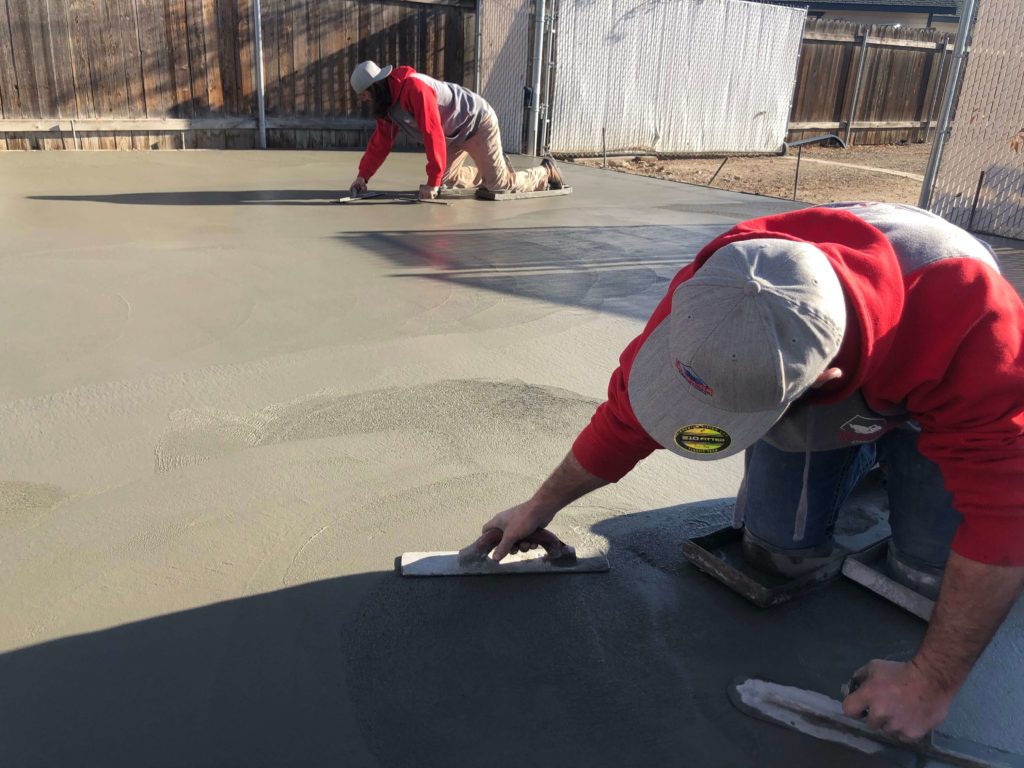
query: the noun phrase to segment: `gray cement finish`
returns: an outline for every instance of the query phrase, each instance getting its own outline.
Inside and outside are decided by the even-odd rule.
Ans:
[[[757,610],[682,562],[680,540],[723,523],[740,475],[736,461],[696,465],[658,454],[615,487],[603,489],[562,513],[554,529],[570,543],[606,546],[613,568],[607,575],[401,580],[392,567],[403,550],[454,550],[473,540],[487,517],[527,496],[561,457],[602,396],[620,350],[637,333],[674,273],[704,242],[743,218],[793,208],[790,203],[570,166],[574,196],[503,203],[460,201],[450,206],[330,203],[354,176],[357,155],[337,153],[55,153],[0,153],[0,208],[5,226],[0,261],[0,584],[0,766],[510,766],[515,765],[856,766],[880,763],[745,717],[730,706],[725,687],[736,676],[758,675],[836,695],[849,674],[865,660],[912,653],[924,625],[845,582],[770,612]],[[1020,609],[985,657],[947,724],[952,733],[1024,750]],[[422,173],[423,157],[398,154],[372,182],[375,189],[414,189]]]

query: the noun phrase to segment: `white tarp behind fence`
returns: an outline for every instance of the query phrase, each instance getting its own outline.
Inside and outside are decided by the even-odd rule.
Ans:
[[[526,85],[530,59],[530,26],[532,18],[532,0],[483,0],[481,15],[481,94],[493,107],[498,117],[504,149],[509,152],[520,152],[522,147],[524,89]]]
[[[550,144],[553,153],[599,154],[603,151],[647,151],[663,153],[779,152],[785,139],[806,11],[737,0],[561,0],[558,20],[557,63]]]
[[[1024,239],[1024,46],[1024,14],[1019,0],[983,0],[979,5],[955,116],[942,156],[931,199],[931,209],[953,223],[984,233]]]

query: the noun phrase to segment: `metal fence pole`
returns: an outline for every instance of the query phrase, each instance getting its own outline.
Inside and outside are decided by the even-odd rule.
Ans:
[[[797,198],[798,183],[800,171],[800,167],[802,156],[802,143],[798,148],[798,153],[797,162],[794,180],[792,199],[795,201]]]
[[[482,23],[481,18],[482,4],[482,0],[476,0],[475,21],[475,56],[474,79],[474,91],[480,93],[481,86],[482,54]]]
[[[544,74],[542,116],[540,124],[538,144],[539,154],[546,153],[548,144],[548,133],[551,120],[551,112],[553,101],[551,93],[551,75],[554,67],[553,56],[554,49],[553,44],[554,31],[557,21],[557,6],[553,0],[550,6],[550,12],[548,13],[546,43],[544,57]]]
[[[963,73],[967,44],[973,22],[977,0],[965,0],[956,39],[940,115],[919,200],[919,207],[925,209],[930,207],[933,189],[945,142],[948,136],[953,108]]]
[[[847,124],[845,140],[846,145],[849,146],[858,103],[864,67],[868,45],[868,35],[869,27],[862,27],[862,33],[863,37],[861,45],[856,77],[852,94],[849,120]]]
[[[532,74],[531,99],[528,124],[526,153],[537,155],[537,134],[539,121],[541,76],[544,33],[545,0],[535,0],[535,11],[534,45],[532,67]]]
[[[260,0],[253,0],[254,33],[253,35],[255,50],[257,105],[257,145],[259,149],[267,149],[267,142],[265,104],[265,91],[262,36],[262,18]]]
[[[986,172],[983,169],[980,173],[976,188],[975,194],[973,200],[968,222],[966,229],[970,232],[974,232],[973,227],[976,212]]]

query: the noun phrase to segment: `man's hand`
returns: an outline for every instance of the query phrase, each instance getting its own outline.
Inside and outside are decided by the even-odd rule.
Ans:
[[[425,185],[420,185],[418,195],[420,200],[429,200],[437,198],[439,193],[439,187],[438,187],[427,184]]]
[[[843,709],[851,717],[866,717],[869,724],[906,739],[919,739],[944,719],[954,696],[966,679],[973,665],[1004,619],[1024,586],[1024,566],[999,566],[972,561],[954,552],[949,555],[939,597],[924,639],[912,662],[872,661],[853,676],[861,686],[844,700]]]
[[[497,529],[502,531],[502,538],[491,554],[491,558],[497,563],[510,553],[530,550],[538,545],[521,541],[537,530],[546,526],[556,514],[554,510],[549,512],[528,501],[506,510],[496,515],[483,526],[482,531]]]
[[[483,530],[496,529],[502,531],[502,539],[490,555],[496,563],[513,551],[526,551],[538,545],[521,541],[535,531],[548,525],[560,509],[575,500],[607,484],[607,481],[591,474],[582,466],[570,451],[537,491],[528,501],[497,514],[483,526]]]
[[[350,194],[353,196],[357,196],[366,193],[368,189],[366,180],[362,176],[357,176],[350,186]]]
[[[866,718],[868,725],[909,741],[919,740],[946,718],[955,691],[946,689],[919,666],[917,661],[905,662],[874,660],[857,671],[853,677],[860,686],[843,700],[843,713],[856,718]]]

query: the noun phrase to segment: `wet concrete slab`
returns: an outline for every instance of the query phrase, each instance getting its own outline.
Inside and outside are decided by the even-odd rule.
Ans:
[[[355,174],[355,153],[8,153],[0,155],[0,211],[5,221],[0,281],[3,358],[0,380],[0,765],[495,766],[516,765],[857,766],[883,763],[746,718],[731,707],[725,688],[735,676],[760,676],[833,694],[866,659],[907,657],[923,635],[923,624],[850,583],[837,583],[781,608],[759,611],[684,563],[681,540],[724,524],[741,469],[736,461],[695,465],[662,454],[560,514],[555,529],[567,542],[607,548],[612,570],[606,574],[458,579],[400,579],[393,560],[404,551],[453,550],[470,542],[490,515],[525,498],[560,459],[601,398],[620,350],[637,333],[675,271],[707,240],[744,218],[795,208],[792,203],[570,166],[573,196],[499,203],[465,200],[450,205],[332,204]],[[1021,630],[1024,618],[1019,606],[957,702],[947,727],[956,734],[1024,751]],[[416,188],[424,160],[410,154],[392,157],[372,186],[396,191]]]

